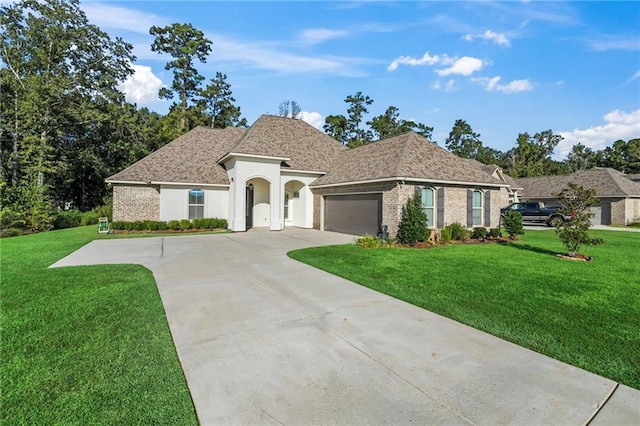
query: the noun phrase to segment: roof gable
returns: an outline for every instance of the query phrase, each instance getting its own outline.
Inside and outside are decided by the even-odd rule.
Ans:
[[[407,132],[402,134],[355,148],[341,152],[327,174],[315,181],[313,185],[325,185],[394,178],[419,179],[453,183],[465,183],[497,185],[501,183],[482,168],[473,162],[465,161],[414,132]]]
[[[318,171],[327,171],[336,156],[347,149],[342,144],[302,120],[266,115],[262,115],[230,151],[233,153],[269,157],[283,157],[289,159],[286,163],[287,167],[293,170]]]
[[[160,182],[229,185],[227,173],[222,166],[217,164],[217,160],[232,148],[247,130],[238,128],[228,127],[224,129],[215,129],[204,127],[197,127],[181,136],[145,157],[124,170],[106,179],[107,182],[139,182],[143,183]]]

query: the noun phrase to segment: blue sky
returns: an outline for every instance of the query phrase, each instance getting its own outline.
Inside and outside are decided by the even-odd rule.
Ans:
[[[398,107],[402,118],[418,121],[434,127],[433,139],[442,146],[456,119],[465,119],[481,137],[485,145],[504,151],[513,147],[519,133],[550,129],[565,136],[554,157],[562,160],[573,144],[580,142],[595,149],[602,149],[618,139],[640,138],[640,2],[544,2],[540,1],[478,2],[325,2],[101,1],[84,1],[80,4],[91,21],[113,36],[120,36],[134,45],[136,75],[123,85],[130,100],[164,114],[171,102],[156,99],[158,87],[171,84],[172,74],[163,68],[168,58],[150,51],[149,26],[186,22],[202,30],[213,43],[207,63],[195,65],[208,80],[218,71],[226,73],[238,105],[250,123],[265,113],[277,114],[280,102],[293,99],[301,105],[305,120],[320,128],[327,114],[346,114],[345,97],[360,91],[374,99],[368,119],[383,113],[390,104]]]

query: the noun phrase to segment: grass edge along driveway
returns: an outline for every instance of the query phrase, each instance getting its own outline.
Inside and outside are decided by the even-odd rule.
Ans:
[[[604,238],[604,244],[596,247],[584,247],[581,251],[595,257],[591,263],[558,259],[554,254],[566,251],[553,231],[527,231],[522,239],[514,243],[498,244],[454,245],[425,249],[391,248],[364,249],[351,245],[319,247],[291,251],[289,257],[347,279],[559,360],[640,390],[640,258],[640,234],[608,231],[592,231],[592,235]]]
[[[197,418],[171,336],[163,306],[152,273],[141,265],[102,265],[46,269],[53,263],[94,239],[115,237],[98,235],[95,226],[88,226],[0,240],[1,265],[0,318],[2,341],[0,352],[0,380],[2,384],[0,418],[7,424],[197,424]]]

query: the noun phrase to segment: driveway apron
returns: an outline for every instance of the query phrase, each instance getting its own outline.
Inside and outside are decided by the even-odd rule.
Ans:
[[[640,414],[640,392],[580,369],[568,365],[290,259],[285,254],[292,249],[321,245],[353,243],[353,236],[311,230],[289,229],[281,232],[250,231],[246,233],[134,239],[96,240],[56,263],[53,267],[106,263],[140,263],[152,270],[166,311],[168,322],[201,424],[582,424],[598,412],[590,424],[637,424]]]

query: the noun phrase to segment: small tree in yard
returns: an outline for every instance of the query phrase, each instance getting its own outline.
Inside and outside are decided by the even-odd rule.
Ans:
[[[515,240],[516,236],[524,234],[524,230],[522,222],[522,214],[516,211],[510,210],[505,215],[503,221],[503,225],[508,234],[510,239]]]
[[[420,195],[417,195],[416,197],[408,199],[406,205],[403,209],[398,231],[397,236],[398,241],[404,244],[413,244],[413,243],[425,241],[427,237],[427,217],[422,208]]]
[[[590,218],[596,215],[588,209],[589,207],[598,203],[598,201],[595,197],[596,188],[584,188],[583,186],[573,183],[569,183],[567,188],[564,189],[556,196],[564,207],[558,211],[565,216],[566,220],[556,226],[556,232],[559,238],[569,252],[569,256],[574,256],[582,245],[588,246],[602,244],[602,239],[589,237],[588,231],[591,226]]]

